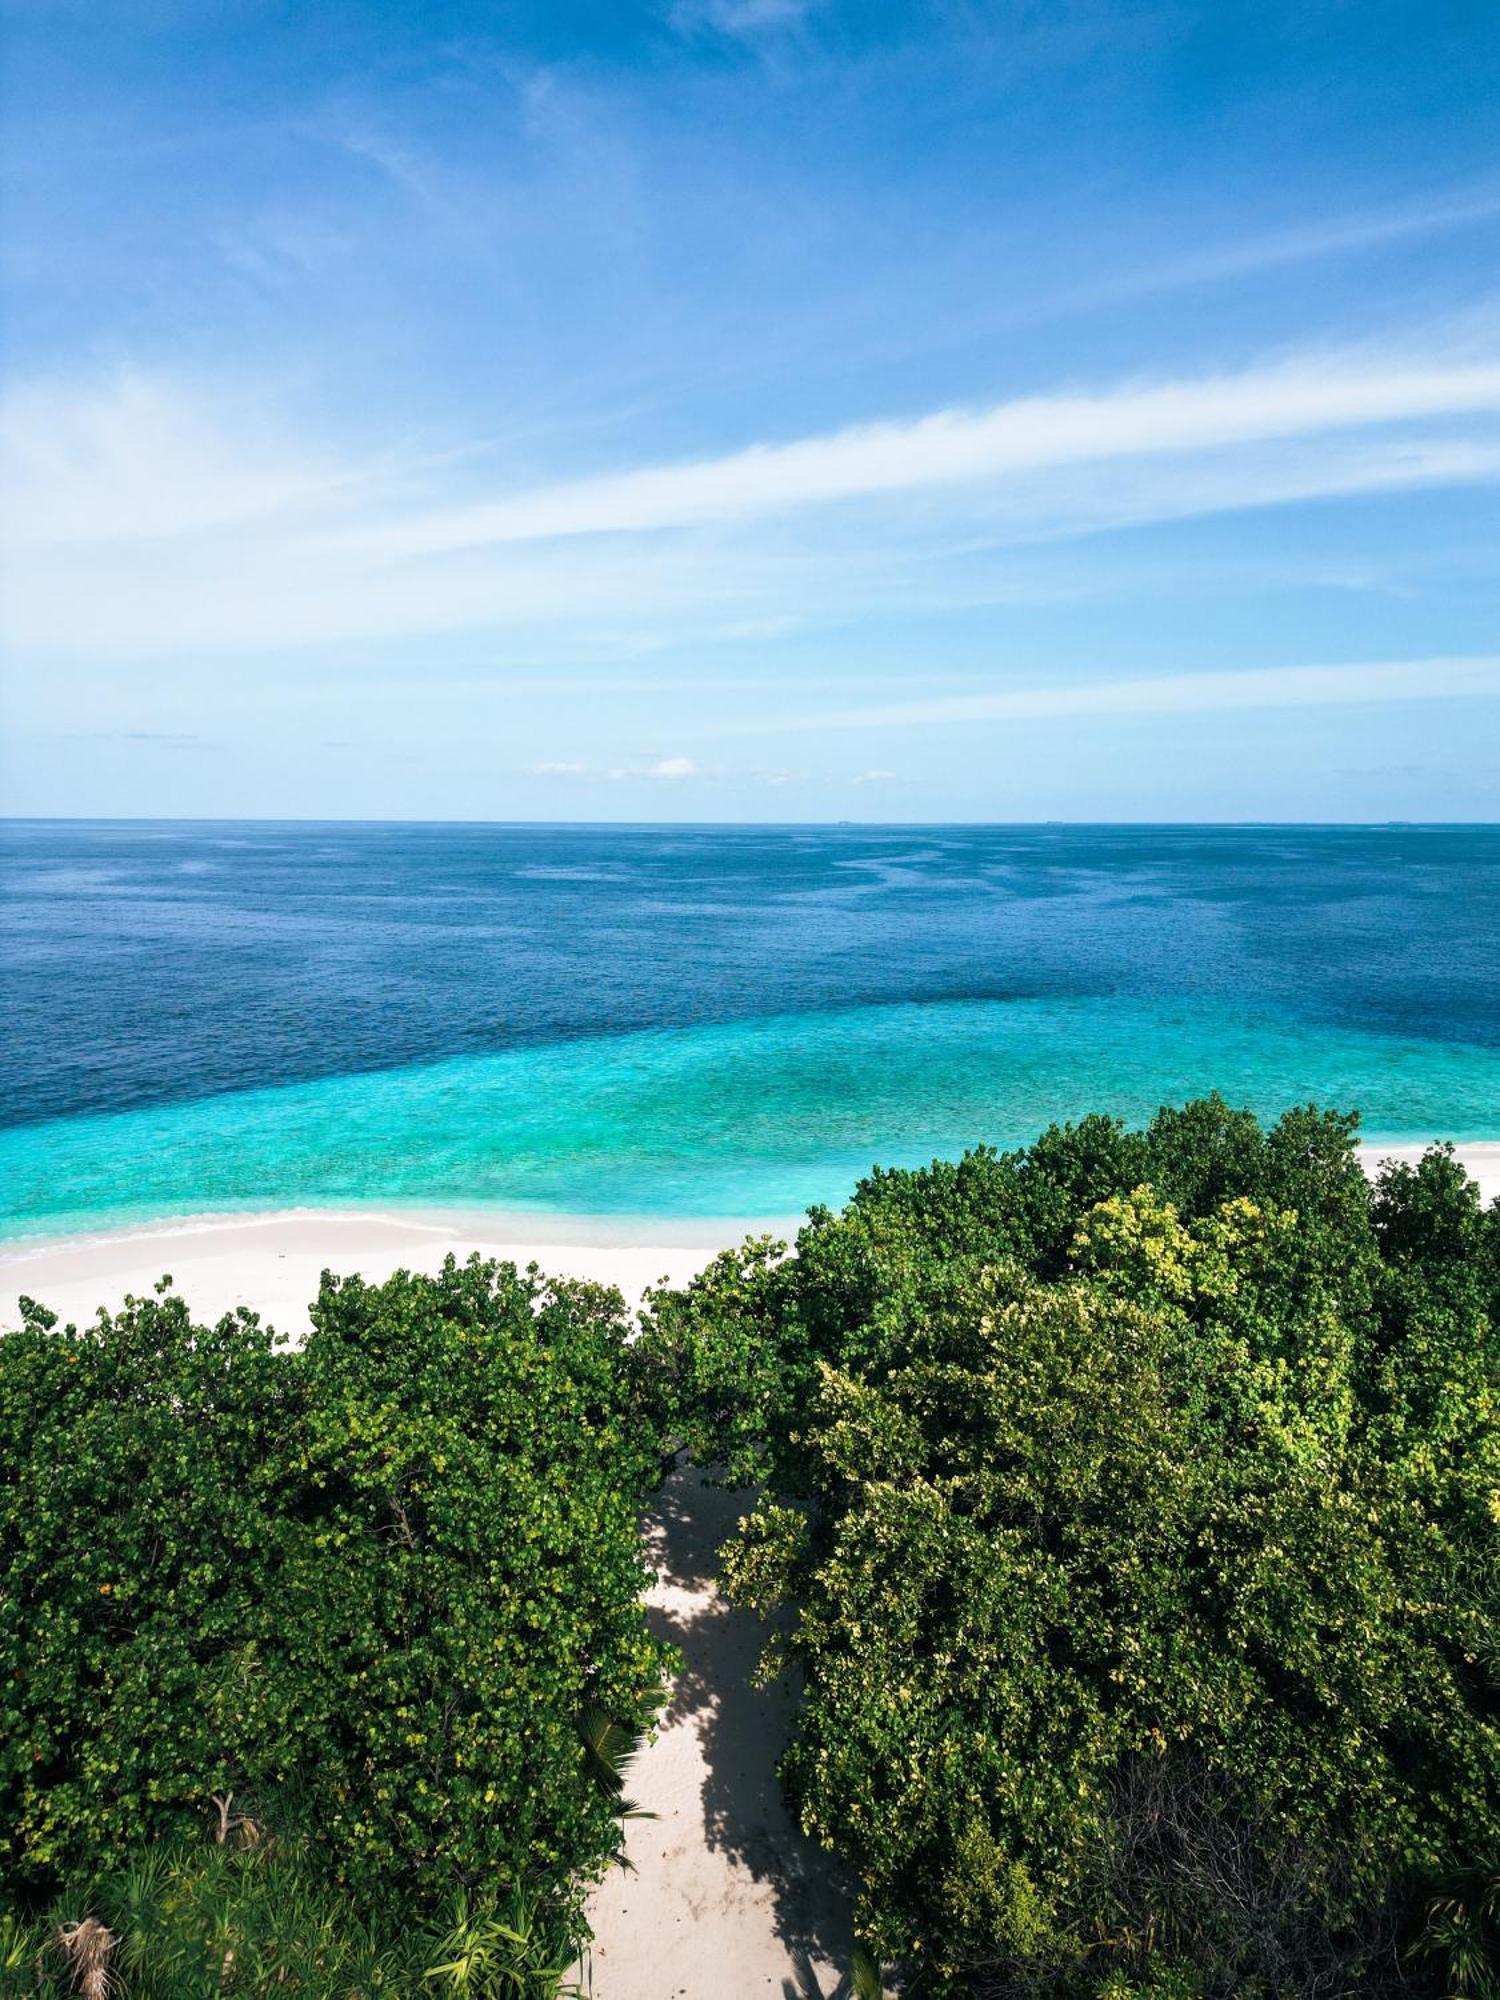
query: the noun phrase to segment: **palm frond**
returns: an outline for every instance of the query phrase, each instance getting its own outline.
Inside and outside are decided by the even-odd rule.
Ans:
[[[579,1722],[579,1732],[588,1756],[589,1767],[598,1782],[608,1790],[617,1793],[623,1791],[625,1766],[639,1745],[639,1736],[628,1725],[613,1717],[600,1704],[591,1704],[582,1711]]]
[[[881,1968],[877,1960],[863,1943],[856,1942],[851,1953],[850,1968],[850,1981],[853,2000],[884,2000],[885,1989]]]

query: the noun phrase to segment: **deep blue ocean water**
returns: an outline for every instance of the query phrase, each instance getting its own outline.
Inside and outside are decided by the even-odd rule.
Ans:
[[[1375,1138],[1500,1138],[1500,828],[699,828],[16,822],[0,823],[0,940],[6,1044],[0,1075],[0,1232],[12,1235],[213,1208],[420,1200],[618,1213],[774,1214],[840,1195],[868,1164],[923,1159],[977,1142],[1021,1143],[1047,1121],[1101,1108],[1133,1118],[1211,1086],[1267,1114],[1307,1099],[1359,1109]]]

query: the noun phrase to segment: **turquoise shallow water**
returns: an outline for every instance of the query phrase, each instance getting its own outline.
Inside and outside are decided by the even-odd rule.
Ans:
[[[1048,1122],[1103,1108],[1133,1119],[1213,1087],[1267,1115],[1304,1100],[1359,1110],[1375,1138],[1500,1138],[1500,827],[568,827],[0,821],[0,1236],[36,1235],[209,1210],[321,1204],[447,1204],[639,1218],[786,1215],[817,1199],[837,1201],[873,1162],[916,1162],[982,1142],[1021,1144]]]
[[[1362,1108],[1366,1135],[1385,1139],[1494,1137],[1500,1127],[1500,1049],[1340,1029],[1187,999],[1151,1002],[1116,997],[883,1005],[595,1038],[13,1127],[0,1133],[1,1233],[14,1238],[203,1210],[341,1203],[441,1202],[605,1214],[762,1215],[838,1199],[875,1160],[898,1165],[956,1153],[979,1141],[1022,1144],[1048,1121],[1104,1108],[1133,1119],[1213,1087],[1267,1115],[1306,1100]]]

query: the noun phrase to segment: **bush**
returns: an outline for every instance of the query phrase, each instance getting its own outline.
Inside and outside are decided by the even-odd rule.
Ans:
[[[765,1668],[798,1667],[804,1704],[782,1772],[805,1829],[850,1858],[864,1883],[858,1921],[879,1955],[924,1970],[930,1990],[1288,1995],[1415,1988],[1442,1979],[1440,1884],[1493,1880],[1500,1837],[1500,1431],[1495,1422],[1500,1329],[1500,1217],[1442,1151],[1369,1186],[1352,1153],[1353,1119],[1299,1111],[1270,1130],[1210,1099],[1131,1133],[1105,1118],[1050,1132],[1026,1152],[872,1176],[840,1215],[814,1210],[789,1262],[764,1243],[722,1258],[685,1292],[662,1294],[634,1363],[700,1461],[767,1487],[725,1558],[732,1596],[788,1615]],[[1470,1941],[1492,1920],[1472,1898],[1460,1910]]]
[[[78,1331],[27,1303],[24,1328],[0,1340],[0,1899],[34,1901],[93,1882],[144,1844],[201,1838],[208,1827],[298,1845],[322,1880],[383,1920],[441,1907],[459,1887],[540,1897],[575,1919],[582,1880],[618,1849],[617,1798],[599,1778],[581,1724],[599,1710],[634,1733],[655,1713],[669,1656],[644,1622],[638,1510],[659,1466],[658,1439],[629,1393],[622,1301],[606,1289],[451,1258],[437,1278],[399,1274],[380,1287],[325,1276],[305,1347],[289,1352],[246,1311],[203,1328],[166,1289]]]
[[[524,1894],[454,1903],[448,1924],[408,1923],[358,1915],[304,1851],[281,1841],[246,1847],[198,1840],[143,1848],[80,1894],[63,1892],[49,1910],[24,1918],[0,1917],[0,2000],[84,1992],[74,1949],[63,1942],[91,1922],[95,1958],[105,1970],[104,1991],[139,2000],[220,2000],[220,1996],[276,1994],[291,2000],[437,2000],[444,1992],[481,2000],[556,2000],[574,1952],[573,1939],[556,1911],[549,1920]]]

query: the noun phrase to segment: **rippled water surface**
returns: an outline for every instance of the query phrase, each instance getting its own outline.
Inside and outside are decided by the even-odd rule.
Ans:
[[[625,1213],[770,1214],[841,1194],[866,1165],[1027,1139],[1047,1120],[1105,1107],[1133,1117],[1208,1086],[1265,1111],[1310,1098],[1359,1107],[1377,1137],[1500,1137],[1500,828],[1278,829],[709,829],[9,823],[0,828],[6,1059],[0,1073],[0,1228],[11,1234],[198,1209],[323,1201],[435,1200]]]

